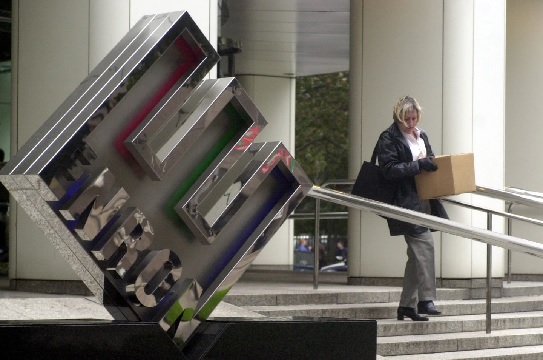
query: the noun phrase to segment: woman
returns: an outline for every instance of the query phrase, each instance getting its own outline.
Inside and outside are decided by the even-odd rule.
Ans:
[[[394,205],[412,210],[430,214],[444,218],[448,218],[446,213],[440,201],[436,199],[426,200],[419,199],[416,188],[414,177],[422,171],[434,171],[438,168],[432,160],[434,156],[426,133],[417,127],[421,117],[421,107],[415,99],[409,96],[403,96],[394,107],[393,115],[394,123],[380,135],[377,147],[379,165],[385,179],[396,182],[397,186],[395,194]],[[442,313],[435,307],[436,291],[434,250],[434,244],[431,230],[425,227],[393,219],[387,219],[391,236],[403,235],[407,244],[407,252],[408,258],[404,272],[403,287],[397,314],[397,319],[402,321],[406,315],[414,321],[428,321],[428,317],[423,317],[418,314],[438,315]]]

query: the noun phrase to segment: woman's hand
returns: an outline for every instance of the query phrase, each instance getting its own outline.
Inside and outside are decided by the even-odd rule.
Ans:
[[[433,162],[431,157],[426,157],[428,158],[418,159],[419,169],[424,170],[430,172],[436,171],[438,169],[437,165]]]

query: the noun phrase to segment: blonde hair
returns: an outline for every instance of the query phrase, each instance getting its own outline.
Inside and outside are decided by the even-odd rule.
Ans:
[[[405,123],[404,119],[406,115],[413,110],[417,112],[417,121],[420,121],[421,117],[422,109],[415,98],[406,95],[401,97],[398,101],[394,107],[393,112],[393,117],[394,121],[399,121],[397,122]]]

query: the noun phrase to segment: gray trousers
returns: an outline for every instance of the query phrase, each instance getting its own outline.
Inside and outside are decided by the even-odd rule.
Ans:
[[[436,300],[436,285],[435,272],[434,249],[434,242],[431,232],[428,230],[422,234],[410,235],[404,235],[408,247],[407,252],[408,259],[406,265],[404,274],[403,285],[400,301],[400,306],[416,308],[417,301]]]

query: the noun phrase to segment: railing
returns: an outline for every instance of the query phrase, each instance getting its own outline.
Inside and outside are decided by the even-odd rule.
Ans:
[[[495,198],[505,201],[508,213],[512,214],[513,206],[517,204],[536,208],[543,209],[543,194],[512,187],[506,187],[505,191],[487,188],[478,186],[476,192],[478,194]],[[508,249],[507,258],[507,282],[511,283],[512,252]],[[507,231],[508,235],[512,235],[512,217],[508,217],[507,226]]]
[[[460,223],[409,210],[344,193],[324,188],[331,185],[348,186],[354,184],[354,180],[335,180],[324,184],[323,187],[314,186],[308,195],[316,199],[315,217],[315,248],[317,248],[320,234],[319,222],[320,218],[320,200],[323,200],[388,217],[428,227],[455,235],[487,243],[487,316],[486,327],[487,333],[491,333],[491,283],[492,245],[499,246],[508,250],[510,267],[510,251],[516,251],[536,256],[543,257],[543,245],[532,241],[510,236],[510,226],[508,226],[508,235],[492,232],[492,215],[506,216],[509,220],[516,219],[542,225],[543,222],[511,213],[512,204],[516,203],[531,206],[543,207],[543,195],[513,188],[503,191],[481,187],[477,187],[477,194],[500,199],[509,203],[509,208],[507,213],[482,208],[452,200],[445,199],[449,202],[487,212],[487,230],[465,225]],[[314,251],[314,288],[318,289],[319,260],[318,252]]]
[[[348,218],[348,212],[328,212],[324,213],[320,213],[320,219],[323,220],[331,220],[344,219]],[[289,219],[300,220],[311,220],[315,219],[315,214],[313,213],[294,213],[289,216]]]

